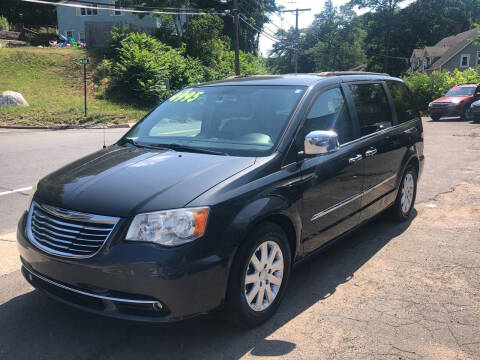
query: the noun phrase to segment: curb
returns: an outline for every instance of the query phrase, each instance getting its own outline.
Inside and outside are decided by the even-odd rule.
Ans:
[[[75,125],[53,126],[39,126],[5,125],[0,125],[0,128],[7,129],[19,129],[40,130],[40,129],[47,130],[56,130],[79,129],[104,129],[125,128],[129,128],[132,126],[129,124],[115,124],[113,125],[102,126],[94,125]]]

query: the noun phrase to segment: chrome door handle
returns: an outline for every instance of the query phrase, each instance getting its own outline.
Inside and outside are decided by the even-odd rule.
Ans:
[[[416,127],[414,127],[409,129],[405,131],[404,132],[404,133],[409,134],[413,134],[418,132],[418,128]]]
[[[368,157],[374,156],[378,151],[378,150],[374,148],[369,150],[368,149],[365,153],[365,156]]]
[[[355,157],[349,158],[349,164],[353,164],[363,159],[363,156],[360,154],[356,155]]]

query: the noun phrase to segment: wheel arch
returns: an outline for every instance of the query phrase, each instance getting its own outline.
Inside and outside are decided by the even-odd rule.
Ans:
[[[400,185],[403,175],[408,166],[411,164],[414,166],[416,171],[417,171],[417,175],[419,175],[420,167],[420,163],[418,155],[416,150],[414,146],[410,146],[405,156],[399,171],[397,178],[397,185],[396,183],[397,190]]]

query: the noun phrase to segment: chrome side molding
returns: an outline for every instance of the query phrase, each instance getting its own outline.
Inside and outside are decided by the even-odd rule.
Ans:
[[[317,213],[312,216],[310,221],[312,222],[350,203],[357,199],[362,197],[372,191],[390,181],[397,177],[397,175],[394,175],[387,178],[379,183],[352,196],[343,200],[340,202],[328,208]]]

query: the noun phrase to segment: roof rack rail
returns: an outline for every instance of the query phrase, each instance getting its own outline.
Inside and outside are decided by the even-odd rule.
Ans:
[[[372,72],[354,71],[335,71],[331,72],[324,72],[316,73],[316,75],[323,76],[334,76],[353,75],[373,75],[386,76],[390,76],[389,74],[385,73]]]

